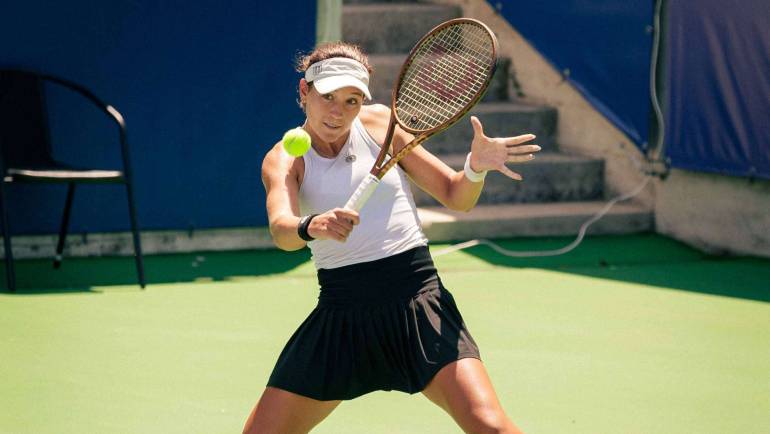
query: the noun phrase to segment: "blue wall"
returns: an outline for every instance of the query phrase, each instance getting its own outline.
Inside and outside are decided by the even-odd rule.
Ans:
[[[311,50],[315,40],[315,1],[293,2],[231,1],[191,1],[115,0],[107,2],[80,0],[57,2],[35,0],[22,2],[5,2],[0,13],[0,66],[21,67],[45,71],[82,83],[120,111],[127,120],[140,222],[143,229],[177,229],[266,225],[264,194],[259,172],[262,157],[284,130],[302,123],[303,117],[295,102],[298,74],[292,69],[297,52]],[[62,160],[85,161],[115,167],[119,162],[117,135],[112,124],[100,113],[65,92],[50,89],[49,101],[56,153]],[[123,190],[116,186],[81,186],[74,203],[71,231],[88,232],[127,230],[128,222]],[[56,233],[65,189],[47,186],[16,186],[9,196],[18,205],[10,217],[13,233]]]
[[[569,75],[565,77],[606,117],[642,148],[647,148],[649,130],[649,71],[652,36],[650,29],[653,12],[653,2],[646,0],[548,0],[526,1],[505,0],[499,1],[489,0],[490,4],[498,7],[502,15],[547,59],[560,71],[569,70]]]
[[[668,0],[666,39],[666,132],[667,154],[673,167],[732,175],[770,179],[770,3],[766,0],[700,0],[695,10],[689,2],[682,0]]]
[[[665,126],[665,156],[673,167],[740,176],[770,179],[770,35],[770,3],[766,0],[700,0],[694,8],[693,2],[682,0],[665,0],[663,9],[666,19],[662,31],[662,79]],[[649,75],[652,35],[650,31],[655,1],[643,0],[547,0],[524,2],[510,0],[488,1],[499,9],[502,15],[559,70],[570,70],[568,80],[603,114],[643,149],[648,148],[650,102],[649,97]]]

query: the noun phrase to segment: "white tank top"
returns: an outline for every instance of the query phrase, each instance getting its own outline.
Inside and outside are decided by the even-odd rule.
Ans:
[[[316,269],[330,269],[352,264],[380,259],[420,246],[428,245],[428,241],[422,231],[409,183],[405,174],[398,165],[386,173],[369,200],[360,212],[360,224],[354,227],[345,243],[332,240],[315,240],[308,243]],[[321,213],[344,205],[362,180],[370,171],[381,148],[368,133],[358,117],[353,122],[348,140],[335,158],[322,158],[312,147],[303,157],[305,167],[303,180],[299,190],[299,204],[302,215]]]

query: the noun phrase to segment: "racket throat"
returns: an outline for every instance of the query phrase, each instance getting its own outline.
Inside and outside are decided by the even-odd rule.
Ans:
[[[385,139],[383,142],[382,147],[378,156],[372,168],[371,173],[381,179],[383,175],[377,175],[381,168],[385,159],[389,157],[388,152],[390,150],[396,124],[395,120],[392,115],[391,117]]]
[[[381,167],[373,167],[369,173],[369,175],[376,177],[379,180],[381,180],[384,175],[384,172],[381,172]]]

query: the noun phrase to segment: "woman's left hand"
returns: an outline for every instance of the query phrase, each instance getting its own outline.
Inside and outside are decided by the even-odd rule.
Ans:
[[[474,136],[471,147],[471,156],[470,165],[473,170],[479,172],[490,170],[497,170],[514,180],[522,180],[522,176],[506,167],[506,163],[518,163],[530,161],[535,158],[534,153],[540,151],[540,146],[533,144],[526,144],[537,136],[530,134],[526,134],[513,137],[491,138],[484,135],[482,124],[477,117],[471,115],[471,121],[474,131]]]

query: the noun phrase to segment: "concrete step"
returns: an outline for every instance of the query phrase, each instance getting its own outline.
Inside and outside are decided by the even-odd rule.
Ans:
[[[467,153],[473,136],[473,130],[469,119],[469,115],[476,115],[481,121],[486,135],[490,137],[505,137],[531,133],[536,135],[535,143],[541,146],[544,152],[556,152],[558,149],[555,138],[557,123],[557,110],[552,107],[542,106],[512,102],[489,102],[478,104],[462,119],[448,129],[429,139],[424,146],[437,154]]]
[[[592,217],[606,205],[604,201],[539,204],[493,205],[479,205],[468,213],[452,211],[439,207],[424,207],[417,209],[423,229],[431,242],[440,242],[486,238],[498,238],[522,236],[555,236],[576,235],[581,225]],[[587,234],[624,234],[650,231],[654,229],[654,217],[653,212],[638,204],[632,202],[615,204],[607,214],[589,227]]]
[[[481,238],[576,235],[581,225],[604,207],[603,196],[604,165],[602,160],[559,154],[555,136],[558,118],[556,108],[510,102],[513,79],[510,59],[501,59],[496,75],[483,101],[453,127],[429,140],[424,146],[454,168],[460,170],[474,134],[467,116],[476,114],[481,120],[488,136],[513,136],[526,133],[537,134],[535,142],[544,149],[533,162],[511,166],[513,170],[522,174],[525,182],[514,182],[495,172],[489,174],[478,206],[468,213],[450,211],[440,206],[429,206],[437,203],[417,188],[413,189],[426,235],[435,242]],[[371,85],[374,101],[389,105],[392,88],[407,53],[424,34],[441,22],[461,16],[460,7],[406,1],[344,0],[342,24],[342,39],[361,45],[369,55],[375,70]],[[588,230],[589,234],[619,234],[654,230],[654,216],[651,210],[631,202],[616,205]]]
[[[142,251],[145,255],[205,251],[222,251],[275,248],[268,226],[258,227],[201,229],[193,231],[184,230],[142,231],[141,236]],[[110,256],[133,256],[132,232],[113,232],[111,233],[72,233],[68,235],[64,253],[64,267],[69,257]],[[15,259],[54,258],[59,235],[22,235],[13,237],[13,252]],[[4,249],[0,248],[0,256],[4,255]]]
[[[540,203],[547,202],[600,200],[603,196],[604,160],[557,153],[540,153],[531,162],[509,165],[512,170],[522,175],[524,180],[520,182],[512,180],[496,171],[490,172],[485,180],[485,185],[479,200],[480,204],[521,203]],[[417,206],[437,206],[441,205],[434,198],[417,187],[411,186]],[[462,170],[466,154],[441,155],[441,160],[456,170]]]
[[[369,56],[369,61],[374,69],[374,73],[370,82],[370,90],[373,97],[373,101],[384,104],[389,105],[391,101],[392,90],[407,55],[403,53],[397,54],[378,54]],[[508,57],[499,59],[497,68],[492,80],[482,101],[490,102],[499,101],[507,101],[509,97],[509,73],[511,61]]]
[[[460,17],[462,12],[459,6],[416,3],[374,3],[370,4],[345,4],[342,9],[342,40],[360,45],[367,54],[390,53],[408,53],[418,40],[434,27],[439,24],[450,19]]]

